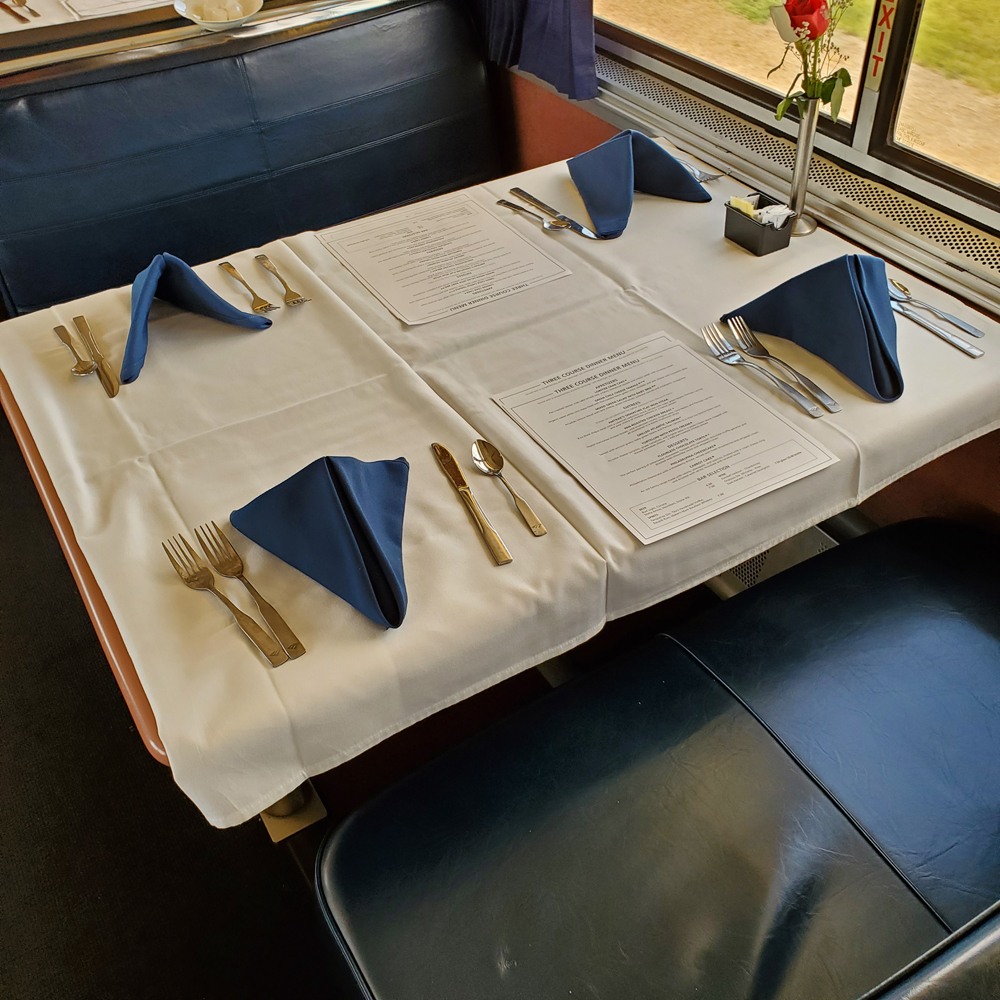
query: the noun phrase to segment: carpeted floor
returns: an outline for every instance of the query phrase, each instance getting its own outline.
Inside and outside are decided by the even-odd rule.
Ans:
[[[133,727],[7,423],[0,417],[0,926],[0,996],[5,1000],[232,1000],[336,998],[326,951],[326,935],[314,907],[311,890],[287,847],[272,845],[258,820],[226,832],[212,829],[173,783],[169,770],[149,757]]]

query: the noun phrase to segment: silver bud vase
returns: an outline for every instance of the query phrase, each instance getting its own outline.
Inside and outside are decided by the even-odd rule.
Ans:
[[[794,213],[792,236],[802,236],[811,234],[817,227],[817,220],[804,212],[810,166],[813,150],[819,114],[820,102],[817,98],[807,101],[807,108],[799,123],[794,166],[792,175],[790,207]]]

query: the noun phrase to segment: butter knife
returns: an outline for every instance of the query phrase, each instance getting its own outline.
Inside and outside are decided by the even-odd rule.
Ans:
[[[7,4],[0,0],[0,8],[22,23],[30,23],[30,19],[17,12]]]
[[[539,200],[522,189],[514,186],[509,193],[558,220],[567,224],[571,230],[588,239],[599,240],[603,238],[584,226],[557,211]]]
[[[498,534],[478,504],[459,465],[450,451],[440,443],[433,443],[431,447],[439,463],[473,516],[480,531],[497,565],[504,565],[512,561],[512,557]]]
[[[970,357],[978,358],[984,355],[983,350],[970,344],[963,339],[929,321],[917,313],[907,308],[899,302],[891,301],[891,306],[894,311],[906,317],[918,325],[933,333]]]
[[[99,348],[87,321],[84,316],[78,316],[73,319],[84,343],[96,364],[98,377],[109,398],[113,398],[118,394],[120,383],[118,378],[108,364]]]

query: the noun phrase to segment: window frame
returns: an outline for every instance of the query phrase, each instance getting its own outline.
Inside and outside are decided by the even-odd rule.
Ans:
[[[873,157],[952,190],[993,209],[1000,207],[1000,185],[992,185],[961,170],[895,141],[895,130],[925,0],[897,0],[896,18],[883,70],[884,76],[874,114],[868,152]],[[892,85],[887,93],[884,88],[891,81]]]
[[[893,28],[882,72],[881,86],[865,109],[866,95],[873,93],[864,87],[881,10],[881,0],[876,0],[865,46],[864,64],[853,83],[860,91],[851,123],[834,123],[825,112],[820,116],[818,134],[837,145],[824,148],[823,153],[848,164],[857,156],[871,158],[867,167],[855,166],[859,173],[878,174],[882,163],[899,173],[924,180],[938,189],[971,201],[994,213],[1000,212],[1000,187],[894,141],[895,128],[925,0],[896,0]],[[599,17],[595,17],[595,32],[599,46],[602,37],[624,49],[635,51],[676,71],[751,104],[773,116],[779,99],[775,93],[749,80]],[[756,123],[773,131],[776,121],[755,116]],[[785,119],[798,123],[797,112],[791,108]],[[738,107],[726,106],[727,110],[746,115]],[[945,208],[954,215],[955,208]]]

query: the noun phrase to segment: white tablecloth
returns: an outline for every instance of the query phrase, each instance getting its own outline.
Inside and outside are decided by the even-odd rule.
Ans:
[[[890,405],[875,402],[824,362],[785,341],[768,341],[787,360],[830,391],[843,405],[842,412],[815,420],[787,405],[751,372],[738,371],[732,376],[768,399],[840,457],[837,465],[654,545],[642,546],[490,400],[492,395],[611,350],[662,329],[708,356],[699,328],[794,275],[841,255],[864,251],[827,231],[793,240],[789,249],[757,258],[723,238],[725,200],[748,189],[728,177],[707,186],[714,197],[710,204],[688,203],[638,194],[624,236],[609,242],[588,241],[569,233],[546,233],[534,222],[494,205],[516,185],[581,221],[588,217],[564,163],[556,163],[473,189],[473,195],[571,269],[572,276],[425,326],[407,327],[385,310],[309,233],[285,241],[333,290],[448,403],[502,449],[595,547],[609,565],[607,617],[616,618],[682,591],[861,500],[894,479],[947,450],[1000,425],[1000,325],[906,274],[902,279],[916,296],[943,306],[987,330],[985,357],[974,361],[907,320],[899,319],[899,356],[906,387],[903,397]]]
[[[268,331],[250,332],[155,304],[147,362],[138,380],[109,401],[95,379],[70,375],[71,358],[51,329],[84,312],[110,358],[120,360],[128,331],[129,290],[120,289],[0,324],[0,361],[147,692],[176,781],[214,824],[225,827],[250,818],[313,774],[329,769],[419,719],[576,644],[600,629],[604,621],[606,569],[600,557],[514,469],[511,476],[550,530],[542,539],[530,535],[498,482],[476,475],[472,486],[515,557],[511,565],[495,567],[460,499],[437,465],[429,444],[440,440],[463,461],[476,434],[280,243],[264,248],[292,285],[314,301],[268,314],[275,322]],[[246,641],[220,602],[182,586],[159,546],[164,538],[212,519],[225,526],[229,512],[324,454],[347,454],[367,461],[405,456],[411,464],[402,552],[410,607],[400,629],[385,631],[314,582],[231,530],[252,582],[279,609],[307,648],[307,654],[272,670]],[[197,270],[221,294],[245,307],[245,293],[213,264]],[[247,252],[230,258],[251,282],[270,293],[276,289]],[[249,613],[256,610],[238,583],[222,580],[222,589]]]
[[[819,360],[782,341],[781,353],[840,399],[844,411],[816,421],[789,408],[750,374],[733,375],[770,400],[841,458],[828,469],[656,544],[644,547],[490,401],[490,396],[662,329],[704,352],[697,328],[796,273],[857,248],[822,231],[766,258],[755,258],[722,239],[725,199],[744,188],[729,180],[712,184],[712,204],[690,204],[638,195],[629,228],[617,241],[590,243],[569,234],[547,234],[526,218],[509,220],[571,269],[571,276],[430,324],[407,329],[375,299],[308,233],[265,249],[310,304],[273,313],[274,327],[254,334],[155,304],[148,359],[139,380],[109,401],[93,378],[76,379],[51,327],[84,312],[113,360],[119,363],[128,329],[129,290],[116,290],[0,324],[0,362],[131,654],[151,703],[176,779],[212,822],[224,827],[252,816],[309,776],[334,766],[409,724],[583,640],[611,619],[679,592],[844,508],[935,455],[1000,424],[1000,327],[910,277],[911,290],[985,326],[987,356],[974,362],[905,320],[898,325],[905,394],[895,404],[876,404]],[[410,459],[411,477],[404,528],[404,563],[411,606],[401,629],[384,632],[334,596],[234,532],[250,575],[304,641],[309,653],[274,670],[267,668],[212,597],[184,589],[160,551],[160,540],[212,518],[223,524],[229,512],[323,454]],[[499,484],[474,475],[472,485],[514,554],[514,563],[497,569],[428,448],[435,439],[451,447],[467,469],[470,441],[480,434],[493,440],[507,455],[515,482],[550,530],[542,539],[530,536]],[[561,163],[471,190],[488,207],[515,183],[582,219],[585,213]],[[229,300],[246,307],[245,294],[212,264],[197,271]],[[260,289],[276,290],[247,251],[231,258]],[[243,593],[227,580],[225,590],[252,612]]]

